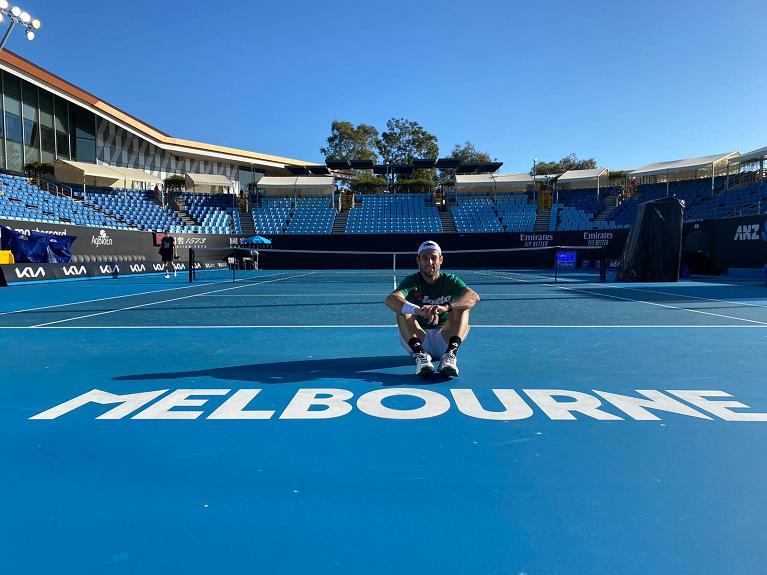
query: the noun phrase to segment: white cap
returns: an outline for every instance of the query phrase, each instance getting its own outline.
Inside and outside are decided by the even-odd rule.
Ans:
[[[420,255],[421,252],[428,250],[434,250],[441,254],[442,251],[439,245],[434,241],[429,240],[424,242],[419,246],[417,254]]]

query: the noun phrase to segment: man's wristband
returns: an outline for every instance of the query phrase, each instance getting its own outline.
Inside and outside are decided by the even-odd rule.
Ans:
[[[409,315],[414,314],[418,309],[419,311],[420,307],[416,305],[409,302],[405,302],[402,307],[401,313],[404,315]]]

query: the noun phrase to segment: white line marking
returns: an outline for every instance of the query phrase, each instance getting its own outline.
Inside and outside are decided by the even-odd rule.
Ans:
[[[171,288],[167,288],[156,290],[107,297],[73,302],[25,309],[0,312],[0,316],[28,312],[75,305],[129,297],[152,294],[203,286],[201,284],[194,284]],[[231,283],[231,280],[221,280],[209,283]],[[286,272],[280,272],[265,277],[272,277],[281,273],[288,273]],[[134,276],[125,276],[128,277],[136,277]]]
[[[767,322],[763,322],[739,317],[692,309],[649,301],[630,298],[590,291],[582,289],[552,284],[553,286],[563,290],[571,291],[593,295],[599,297],[604,297],[616,299],[671,309],[696,313],[718,317],[763,325],[767,326]],[[485,273],[480,275],[486,275],[492,277],[505,277],[490,273]],[[522,282],[527,280],[518,280]]]
[[[347,298],[353,296],[387,296],[391,291],[380,291],[382,292],[368,293],[353,292],[343,293],[312,293],[270,294],[266,295],[262,294],[206,294],[200,297],[235,297],[239,298],[254,297],[264,298],[287,297],[291,298],[296,297],[340,297]],[[555,293],[548,293],[544,292],[534,293],[488,293],[482,296],[482,300],[485,301],[494,297],[507,296],[524,297],[524,296],[547,297],[560,297]]]
[[[220,291],[227,291],[236,289],[291,279],[293,279],[314,273],[315,272],[307,272],[307,273],[259,282],[250,282],[246,284],[234,286],[200,294],[193,294],[185,296],[141,304],[117,309],[105,311],[48,322],[31,326],[29,327],[38,328],[93,317],[150,306],[165,303],[198,297],[202,296],[206,293],[212,293]]]
[[[153,330],[186,329],[192,330],[207,329],[383,329],[395,329],[396,325],[378,324],[369,325],[147,325],[125,326],[50,326],[46,325],[36,326],[0,326],[0,330],[52,329],[119,330]],[[490,329],[767,329],[767,325],[720,324],[710,324],[692,325],[688,324],[630,325],[608,324],[598,325],[517,324],[472,324],[471,328]]]
[[[621,289],[633,291],[637,291],[650,293],[654,293],[682,298],[696,299],[721,303],[726,303],[744,306],[745,307],[755,307],[765,309],[767,305],[763,305],[746,302],[742,302],[726,300],[715,298],[710,298],[685,294],[676,294],[672,292],[668,292],[638,288],[616,285],[606,285],[604,286],[614,289]]]

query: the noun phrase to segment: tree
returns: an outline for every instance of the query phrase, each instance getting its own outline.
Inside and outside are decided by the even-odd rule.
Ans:
[[[576,170],[593,169],[597,168],[597,164],[594,158],[579,160],[575,153],[572,153],[556,162],[538,162],[535,167],[535,175],[543,175],[560,174],[570,170]]]
[[[393,118],[387,121],[387,130],[382,133],[378,143],[378,151],[386,164],[410,164],[414,159],[429,158],[437,159],[439,153],[438,140],[436,136],[428,132],[417,122],[399,118]],[[410,191],[431,189],[436,185],[436,169],[416,170],[410,178],[398,180],[398,185]]]
[[[465,163],[486,163],[494,161],[489,153],[477,151],[472,142],[467,141],[462,145],[456,144],[453,149],[450,155],[451,158],[458,159]]]
[[[320,151],[326,160],[346,160],[361,159],[377,161],[378,157],[376,151],[379,138],[379,133],[375,127],[362,123],[355,127],[351,122],[334,120],[331,125],[331,135],[327,139],[327,146],[321,147]]]
[[[393,118],[387,121],[387,130],[382,133],[377,145],[378,151],[385,163],[396,163],[407,164],[418,158],[437,158],[439,153],[438,140],[436,136],[428,132],[419,123],[401,118]]]
[[[23,166],[23,170],[26,176],[31,179],[34,183],[39,184],[40,181],[45,178],[52,178],[54,175],[54,167],[52,164],[40,162],[29,162]]]

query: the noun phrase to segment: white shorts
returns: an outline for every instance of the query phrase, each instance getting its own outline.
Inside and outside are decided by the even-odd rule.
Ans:
[[[447,350],[448,342],[443,338],[441,329],[425,329],[425,338],[422,344],[425,351],[433,358],[440,358]],[[403,347],[410,356],[413,353],[407,341],[400,335],[400,340]],[[467,330],[466,337],[461,341],[465,341],[468,336],[470,328]]]

